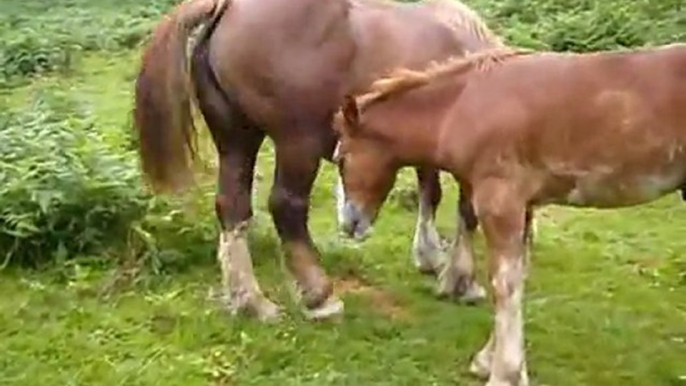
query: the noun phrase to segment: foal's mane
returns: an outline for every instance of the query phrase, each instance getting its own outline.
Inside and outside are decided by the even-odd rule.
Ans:
[[[482,72],[487,71],[511,57],[525,55],[533,52],[529,50],[500,47],[490,50],[482,51],[464,56],[454,56],[442,62],[433,62],[426,69],[419,71],[402,68],[392,72],[387,76],[374,81],[367,91],[356,98],[358,108],[362,110],[374,103],[387,98],[422,86],[450,75],[458,75],[473,70]]]

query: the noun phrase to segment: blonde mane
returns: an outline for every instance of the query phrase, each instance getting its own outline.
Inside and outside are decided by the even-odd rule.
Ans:
[[[435,15],[457,33],[461,30],[465,30],[482,42],[489,43],[494,47],[504,47],[505,45],[501,38],[492,31],[478,13],[462,2],[454,0],[432,0],[425,3],[433,9]]]
[[[454,56],[442,62],[432,62],[426,69],[419,71],[401,68],[392,72],[387,76],[374,81],[367,91],[355,98],[361,111],[376,102],[401,93],[420,87],[438,79],[451,75],[457,75],[472,70],[483,72],[487,71],[511,57],[529,54],[534,51],[523,49],[518,49],[502,47],[478,52],[464,56]]]
[[[466,32],[473,36],[483,43],[487,43],[494,47],[504,47],[505,45],[501,38],[490,29],[478,13],[460,0],[426,0],[413,3],[398,3],[397,1],[385,0],[349,0],[351,7],[358,7],[395,8],[399,6],[413,6],[425,9],[431,13],[441,22],[451,29],[454,33],[461,33]]]

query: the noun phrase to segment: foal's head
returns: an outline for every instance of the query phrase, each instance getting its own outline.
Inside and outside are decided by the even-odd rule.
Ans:
[[[394,184],[396,176],[400,166],[393,154],[389,151],[386,141],[371,128],[372,123],[370,119],[365,119],[361,114],[356,100],[351,97],[347,97],[342,109],[336,116],[334,125],[340,137],[334,156],[334,160],[338,165],[343,181],[346,198],[342,228],[348,235],[360,239],[364,238],[375,219],[382,205]]]

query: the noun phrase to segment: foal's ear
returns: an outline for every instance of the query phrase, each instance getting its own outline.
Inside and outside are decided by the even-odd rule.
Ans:
[[[359,121],[359,111],[356,99],[352,96],[346,94],[343,107],[343,115],[349,130],[350,129],[356,128]]]

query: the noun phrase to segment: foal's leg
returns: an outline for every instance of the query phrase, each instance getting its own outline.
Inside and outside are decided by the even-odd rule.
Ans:
[[[438,293],[439,297],[456,297],[468,303],[473,303],[485,298],[486,292],[483,287],[478,284],[475,278],[473,243],[473,236],[479,224],[471,200],[471,187],[466,183],[461,183],[458,207],[458,216],[457,234],[452,247],[450,255],[439,276]]]
[[[491,373],[492,359],[493,356],[494,340],[492,332],[485,346],[478,353],[475,357],[470,366],[470,372],[482,378],[488,378]],[[524,241],[526,249],[525,254],[525,276],[526,278],[529,262],[533,242],[532,237],[533,234],[532,229],[533,219],[533,208],[526,209],[525,220],[525,225],[523,243]],[[526,362],[524,362],[524,366],[522,370],[522,378],[525,381],[520,381],[521,385],[525,385],[527,381],[526,379],[527,375]]]
[[[440,181],[439,171],[435,169],[423,168],[416,168],[417,173],[419,193],[419,206],[418,215],[413,243],[413,248],[414,264],[420,272],[427,274],[433,274],[438,272],[442,261],[442,254],[440,238],[435,225],[435,215],[442,196]]]
[[[522,301],[524,294],[524,281],[526,274],[525,260],[526,208],[524,201],[519,199],[516,192],[505,182],[497,180],[490,180],[482,183],[475,190],[474,203],[488,243],[491,281],[495,298],[495,327],[487,344],[476,357],[472,367],[479,368],[490,361],[490,374],[487,386],[528,386],[525,357]]]
[[[312,318],[323,318],[341,313],[343,309],[343,303],[334,296],[332,284],[320,264],[320,256],[311,238],[307,223],[311,190],[318,171],[320,160],[323,153],[322,146],[317,139],[311,138],[317,132],[299,132],[293,131],[285,138],[276,141],[276,165],[275,180],[269,200],[269,207],[286,256],[286,263],[302,294],[302,300],[307,309],[306,314]]]

